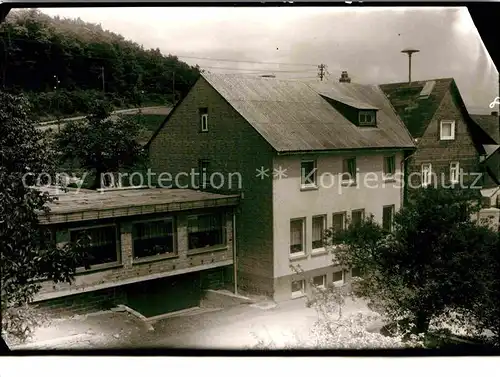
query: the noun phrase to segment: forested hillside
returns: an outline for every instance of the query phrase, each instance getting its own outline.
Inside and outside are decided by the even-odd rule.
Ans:
[[[165,56],[157,49],[147,50],[136,43],[126,40],[122,36],[103,29],[98,25],[85,22],[80,19],[69,19],[53,18],[36,10],[11,11],[6,22],[0,25],[0,84],[4,90],[28,94],[37,114],[44,118],[53,115],[69,115],[86,113],[93,99],[105,97],[111,101],[115,108],[165,104],[174,101],[173,90],[177,99],[189,89],[199,75],[199,67],[192,67],[171,55]]]

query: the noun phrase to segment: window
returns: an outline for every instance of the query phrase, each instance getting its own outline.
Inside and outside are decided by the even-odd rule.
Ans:
[[[324,246],[324,238],[326,227],[326,215],[322,215],[320,216],[314,216],[312,219],[312,249],[322,249]]]
[[[425,187],[431,184],[432,180],[432,167],[430,163],[425,163],[427,164],[422,164],[422,174],[421,172],[422,180],[422,186]]]
[[[302,161],[301,164],[301,186],[304,187],[316,187],[317,183],[316,170],[316,162],[312,160],[308,161]]]
[[[362,126],[375,126],[376,124],[376,118],[375,111],[359,111],[359,125]]]
[[[454,140],[455,138],[455,121],[441,121],[440,124],[440,139],[443,140]]]
[[[81,242],[86,263],[92,266],[118,262],[117,229],[114,225],[70,231],[70,239],[73,244]]]
[[[201,132],[208,132],[208,108],[200,108],[199,110],[200,118],[200,122]]]
[[[364,209],[360,209],[358,210],[353,210],[351,214],[352,220],[352,224],[355,225],[360,225],[364,218]]]
[[[389,206],[384,206],[383,209],[383,217],[382,221],[383,229],[384,229],[388,231],[392,231],[393,220],[394,210],[395,212],[395,208],[394,204]]]
[[[354,158],[343,159],[343,166],[342,181],[347,181],[356,182],[356,159]]]
[[[300,297],[304,295],[305,293],[305,280],[300,280],[296,281],[293,281],[291,285],[292,297]]]
[[[344,284],[345,284],[345,270],[341,270],[333,273],[333,284],[336,286],[340,286]]]
[[[203,215],[198,215],[188,216],[188,247],[190,250],[197,249],[224,244],[224,229],[222,222],[223,216],[215,214],[205,214]]]
[[[458,183],[460,174],[459,162],[451,162],[450,165],[450,182],[454,183]]]
[[[305,251],[304,245],[305,225],[305,219],[295,219],[290,221],[290,254],[304,253]]]
[[[333,214],[332,222],[332,226],[335,231],[339,231],[344,229],[345,227],[345,213],[335,213],[337,214]]]
[[[326,288],[326,275],[320,275],[322,276],[317,276],[313,278],[313,285],[318,288]]]
[[[384,159],[384,175],[388,177],[390,177],[394,176],[395,172],[395,156],[386,156]]]
[[[352,268],[351,271],[351,277],[361,277],[360,269],[358,268]]]
[[[205,188],[209,187],[210,180],[209,165],[209,160],[205,159],[202,159],[198,161],[198,167],[200,176],[199,177],[199,182],[200,188],[206,189]]]
[[[174,222],[172,218],[168,219],[159,220],[135,223],[132,227],[133,247],[133,257],[136,259],[165,254],[175,254],[174,243]]]
[[[36,241],[39,248],[42,250],[46,249],[46,248],[51,246],[55,246],[56,242],[56,232],[54,229],[46,228],[41,228],[38,233],[38,237]]]

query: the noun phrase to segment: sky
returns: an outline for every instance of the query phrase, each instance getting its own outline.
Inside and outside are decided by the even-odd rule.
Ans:
[[[465,7],[403,7],[399,8],[301,7],[250,8],[240,7],[158,7],[152,8],[51,8],[39,9],[46,14],[72,18],[80,17],[84,21],[101,24],[103,28],[115,32],[148,48],[158,48],[165,54],[172,54],[192,65],[197,64],[211,72],[252,75],[271,74],[285,78],[317,78],[318,64],[326,64],[328,76],[337,79],[343,70],[347,70],[353,82],[377,84],[406,81],[408,77],[408,57],[399,51],[408,47],[421,50],[412,56],[412,80],[454,77],[469,110],[474,113],[488,113],[499,108],[490,109],[489,105],[499,94],[498,73]]]

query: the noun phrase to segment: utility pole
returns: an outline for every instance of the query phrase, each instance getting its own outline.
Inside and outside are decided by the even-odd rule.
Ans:
[[[101,66],[101,72],[100,76],[102,80],[102,90],[104,94],[105,92],[105,79],[104,68],[105,67]]]
[[[175,71],[173,71],[172,74],[172,106],[176,105],[175,104],[176,97],[175,94]]]
[[[54,75],[53,77],[55,81],[55,87],[54,85],[56,104],[57,106],[56,115],[58,131],[59,133],[61,128],[60,121],[60,116],[59,111],[60,113],[59,102],[59,88],[60,80],[59,80],[57,75]]]
[[[326,66],[325,64],[322,64],[318,65],[319,72],[318,75],[321,81],[322,81],[324,76],[325,76]]]

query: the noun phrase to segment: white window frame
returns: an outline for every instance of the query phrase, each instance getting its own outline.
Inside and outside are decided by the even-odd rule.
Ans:
[[[308,159],[310,160],[302,160],[300,163],[300,170],[301,188],[317,188],[317,161],[312,159]],[[312,176],[313,180],[313,183],[305,183],[304,181],[306,176],[304,171],[303,170],[303,164],[306,163],[313,163],[313,171],[314,171]]]
[[[326,282],[327,278],[326,275],[318,275],[313,278],[313,284],[315,288],[320,289],[325,289],[326,287]],[[314,278],[317,278],[320,277],[322,278],[322,283],[319,285],[315,284],[314,282]]]
[[[361,127],[362,126],[375,126],[376,124],[376,112],[372,110],[360,110],[358,116],[358,121]],[[371,121],[366,121],[367,116],[371,117]],[[365,121],[361,121],[362,115],[365,119]]]
[[[304,279],[300,280],[296,280],[291,283],[291,294],[292,298],[296,298],[303,297],[305,294],[306,287],[306,283]],[[296,282],[300,282],[301,284],[301,289],[298,291],[293,291],[293,283],[295,283]]]
[[[460,178],[460,163],[458,162],[451,162],[450,165],[450,182],[453,183],[458,183]],[[456,175],[456,177],[453,176]]]
[[[447,120],[442,120],[440,123],[440,140],[454,140],[455,138],[455,121]],[[451,135],[449,136],[443,134],[443,126],[446,125],[450,125],[451,127]]]
[[[421,176],[422,184],[421,182],[422,187],[426,187],[431,184],[432,184],[432,164],[430,163],[423,163],[421,166]],[[427,177],[426,172],[427,171],[428,176],[428,180]],[[428,167],[428,169],[425,168]]]
[[[365,209],[363,208],[361,209],[355,209],[351,211],[351,222],[354,223],[354,219],[353,221],[354,215],[356,213],[360,213],[361,215],[360,223],[364,223],[363,222],[365,219]]]
[[[208,132],[208,113],[204,113],[206,114],[201,114],[201,131],[204,132]]]
[[[384,156],[383,165],[384,177],[387,179],[392,179],[394,176],[396,172],[396,156],[394,155],[387,155],[389,156]],[[388,161],[389,159],[393,161],[393,167],[394,171],[391,173],[386,171],[388,167]]]
[[[312,224],[311,244],[311,248],[313,253],[316,253],[325,251],[325,248],[324,243],[322,247],[318,248],[314,248],[313,245],[314,239],[313,241],[314,229],[314,220],[317,218],[322,218],[323,220],[323,232],[322,230],[323,235],[324,235],[327,229],[327,216],[328,215],[324,214],[322,215],[318,215],[312,216],[311,224]]]
[[[72,236],[71,232],[88,231],[95,229],[100,228],[114,227],[115,233],[115,244],[117,257],[116,261],[106,263],[94,264],[90,265],[92,269],[96,270],[100,269],[104,269],[110,267],[117,267],[123,264],[122,258],[121,247],[121,229],[117,223],[107,223],[105,224],[91,225],[87,226],[73,227],[68,229],[69,242],[71,243]],[[77,273],[86,271],[85,266],[77,266],[75,272]]]
[[[290,219],[289,226],[290,235],[289,244],[289,253],[290,257],[302,256],[306,254],[306,219],[305,217],[303,218],[296,218]],[[292,253],[291,248],[291,223],[295,221],[302,221],[302,250],[297,252]]]
[[[347,157],[349,158],[344,158],[342,161],[342,184],[344,185],[348,185],[355,184],[357,180],[357,158],[355,157]],[[348,170],[349,170],[349,162],[347,162],[351,160],[354,160],[354,174],[350,174],[352,173],[348,171],[346,172],[344,170],[344,163],[347,163]],[[349,174],[351,178],[346,178],[344,174]]]
[[[343,286],[346,282],[346,270],[342,269],[344,270],[339,271],[342,273],[342,279],[340,280],[333,280],[333,272],[332,275],[332,282],[334,286],[338,287]],[[336,273],[340,272],[338,271],[334,272]]]

